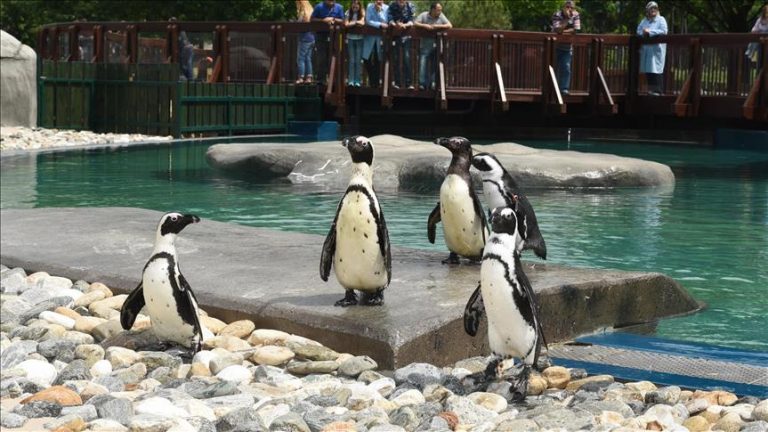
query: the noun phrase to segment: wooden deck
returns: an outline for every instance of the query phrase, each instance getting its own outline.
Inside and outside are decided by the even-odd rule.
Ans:
[[[505,112],[512,107],[529,110],[534,109],[546,116],[566,116],[575,111],[606,117],[608,123],[611,116],[663,116],[693,119],[736,119],[760,129],[768,120],[768,60],[768,37],[757,34],[697,34],[671,35],[650,39],[627,35],[602,35],[584,34],[561,36],[548,33],[458,29],[435,33],[411,28],[407,34],[365,27],[351,30],[323,23],[247,22],[193,22],[89,23],[80,22],[46,25],[39,33],[38,51],[40,58],[68,62],[76,61],[138,64],[179,63],[179,33],[183,30],[195,45],[194,56],[196,79],[209,82],[287,84],[296,80],[296,54],[300,34],[309,30],[317,33],[318,47],[314,57],[314,69],[328,72],[317,87],[330,111],[343,120],[348,120],[359,98],[375,99],[382,111],[405,105],[410,101],[434,100],[433,112],[447,111],[452,101],[478,101],[490,104],[492,111]],[[372,83],[363,68],[363,87],[347,86],[347,32],[381,37],[384,56],[378,67],[382,83]],[[434,53],[427,67],[435,73],[435,90],[406,89],[405,82],[398,83],[399,89],[393,88],[396,60],[392,42],[403,36],[410,36],[411,82],[418,87],[420,48],[425,39],[434,41]],[[643,44],[667,43],[662,96],[653,96],[648,93],[644,75],[639,73],[640,51]],[[556,83],[556,47],[563,44],[573,45],[571,90],[569,95],[562,95]],[[755,62],[743,54],[750,43],[757,43],[762,51]],[[322,55],[321,45],[327,46],[327,55]]]

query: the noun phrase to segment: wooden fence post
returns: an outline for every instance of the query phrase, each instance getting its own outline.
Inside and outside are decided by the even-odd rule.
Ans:
[[[691,46],[692,58],[692,69],[693,77],[692,75],[691,101],[690,99],[691,109],[689,115],[696,117],[699,113],[702,87],[702,59],[701,38],[693,38]]]
[[[95,25],[93,28],[93,42],[94,46],[93,53],[93,58],[89,61],[96,63],[103,63],[106,50],[104,48],[105,44],[103,28],[102,25]]]
[[[79,37],[79,25],[71,25],[68,27],[69,39],[69,57],[68,62],[76,61],[80,60],[78,37]]]
[[[637,98],[637,92],[639,80],[639,48],[638,37],[633,35],[629,40],[629,46],[628,73],[624,112],[626,114],[632,114],[635,110],[635,106]]]

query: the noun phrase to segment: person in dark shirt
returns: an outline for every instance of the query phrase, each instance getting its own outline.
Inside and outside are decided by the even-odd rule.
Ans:
[[[580,15],[575,9],[574,0],[566,0],[561,9],[552,16],[552,27],[554,32],[561,35],[571,35],[581,30]],[[556,46],[558,86],[562,94],[568,95],[569,91],[571,76],[571,65],[573,53],[572,43],[569,41],[566,43],[558,43]]]
[[[331,25],[344,23],[344,11],[342,6],[333,0],[324,0],[315,6],[311,18],[312,22],[324,22]],[[322,83],[327,81],[327,75],[330,53],[330,32],[318,32],[316,36],[317,62],[317,74],[318,80]]]
[[[414,88],[411,82],[411,64],[410,60],[411,42],[411,36],[406,32],[397,37],[393,40],[394,44],[392,63],[395,67],[393,88],[398,89],[400,85],[404,85],[410,89]],[[404,30],[410,29],[414,25],[415,7],[410,1],[402,0],[396,0],[389,5],[388,12],[388,18],[389,26],[397,29]]]

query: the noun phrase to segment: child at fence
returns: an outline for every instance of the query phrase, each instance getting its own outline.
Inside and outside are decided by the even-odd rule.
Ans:
[[[348,86],[361,87],[361,68],[362,62],[363,34],[347,33],[348,73]],[[349,30],[355,27],[362,27],[365,23],[365,11],[362,6],[360,0],[353,0],[345,18],[345,27]]]
[[[297,49],[297,64],[298,76],[295,84],[312,83],[313,79],[312,52],[313,54],[315,43],[315,37],[314,32],[305,32],[300,34]],[[296,0],[295,3],[297,11],[297,22],[310,22],[313,9],[308,0]]]

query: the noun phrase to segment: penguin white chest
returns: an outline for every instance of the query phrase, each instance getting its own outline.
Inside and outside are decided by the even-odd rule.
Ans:
[[[484,227],[480,215],[476,214],[468,183],[458,175],[449,174],[442,184],[440,191],[441,217],[446,245],[450,251],[466,257],[481,256],[484,245]]]
[[[487,181],[483,181],[483,193],[486,199],[486,203],[490,211],[498,207],[506,207],[507,205],[506,201],[503,196],[500,187],[502,187],[499,182]]]
[[[513,290],[521,288],[515,286],[514,263],[507,261],[510,273],[507,281],[505,266],[496,259],[485,258],[481,266],[481,290],[488,318],[488,331],[489,345],[494,353],[504,356],[512,356],[518,358],[525,358],[526,362],[532,362],[535,342],[537,336],[534,328],[525,321],[514,299]]]
[[[195,327],[183,321],[178,311],[173,285],[171,284],[168,260],[160,258],[149,263],[143,274],[143,292],[147,311],[150,317],[153,330],[160,340],[174,341],[187,347],[191,345]],[[178,269],[174,270],[178,275]]]
[[[384,258],[380,248],[377,221],[371,208],[378,209],[378,202],[371,202],[365,193],[357,191],[351,191],[343,197],[336,224],[336,249],[334,257],[334,269],[338,282],[346,289],[354,289],[364,291],[375,291],[387,285],[387,274]],[[375,201],[375,195],[371,195]]]

